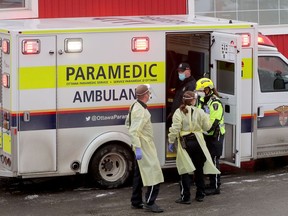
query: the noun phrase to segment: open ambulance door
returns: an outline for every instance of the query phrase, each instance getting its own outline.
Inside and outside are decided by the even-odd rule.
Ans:
[[[221,161],[230,165],[240,167],[240,159],[241,155],[240,151],[241,127],[240,101],[241,95],[241,36],[239,35],[216,32],[211,33],[211,71],[210,76],[217,90],[222,98],[221,99],[224,111],[224,119],[226,132],[225,135],[223,152]]]

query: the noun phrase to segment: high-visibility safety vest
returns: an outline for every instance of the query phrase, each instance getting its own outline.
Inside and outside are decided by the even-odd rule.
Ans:
[[[198,98],[198,107],[202,109],[207,113],[210,115],[210,119],[212,126],[208,132],[207,130],[208,135],[211,135],[218,136],[220,131],[221,135],[225,134],[224,115],[224,111],[223,106],[220,100],[217,96],[213,95],[212,95],[208,101],[207,102],[206,104],[204,101],[204,97],[202,97]]]

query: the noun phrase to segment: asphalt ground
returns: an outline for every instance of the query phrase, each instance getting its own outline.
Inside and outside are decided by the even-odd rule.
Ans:
[[[152,215],[156,214],[142,209],[131,209],[130,202],[130,198],[132,189],[130,185],[122,188],[105,190],[94,187],[86,183],[85,176],[76,176],[72,177],[64,177],[44,179],[38,179],[21,181],[13,179],[0,178],[0,215],[3,216],[9,215],[34,216],[56,215],[63,216],[67,215],[88,216],[94,215],[101,216]],[[164,170],[165,183],[161,184],[160,192],[156,203],[165,211],[156,215],[170,215],[201,216],[205,215],[226,216],[253,216],[286,216],[288,211],[288,166],[284,164],[270,167],[264,164],[265,167],[261,170],[254,171],[238,170],[232,173],[225,173],[222,177],[221,195],[206,196],[203,202],[198,202],[193,199],[190,205],[177,204],[175,201],[179,196],[179,187],[178,183],[179,177],[175,169]],[[195,186],[192,184],[191,192],[193,198],[195,194]],[[143,194],[146,190],[144,187]]]

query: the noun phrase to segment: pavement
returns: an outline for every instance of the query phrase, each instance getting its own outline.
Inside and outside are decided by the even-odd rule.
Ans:
[[[83,179],[68,177],[62,177],[43,180],[38,180],[18,182],[5,179],[0,179],[0,216],[17,215],[26,216],[63,216],[67,215],[86,216],[90,216],[94,215],[101,216],[134,216],[151,215],[155,214],[142,209],[132,209],[130,205],[131,186],[115,189],[104,190],[83,184]],[[179,188],[178,181],[179,177],[175,169],[164,170],[165,179],[165,183],[161,184],[160,192],[156,203],[165,211],[156,215],[175,216],[203,216],[207,215],[218,216],[286,216],[288,211],[288,165],[283,167],[260,171],[248,172],[245,171],[229,174],[222,175],[221,195],[206,196],[203,202],[198,202],[193,199],[190,205],[177,204],[175,201],[179,196]],[[191,186],[191,195],[194,197],[195,193],[195,186]],[[144,187],[143,194],[146,190]]]

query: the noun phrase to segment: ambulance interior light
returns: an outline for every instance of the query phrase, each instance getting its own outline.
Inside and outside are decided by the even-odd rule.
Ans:
[[[2,52],[5,54],[9,54],[10,52],[10,41],[6,39],[3,39],[2,44]]]
[[[40,52],[40,40],[38,39],[30,39],[26,40],[26,39],[22,41],[22,53],[25,55],[35,54],[39,54]]]
[[[83,48],[83,42],[82,38],[66,38],[64,44],[64,49],[66,53],[78,53],[82,52]]]
[[[147,52],[149,49],[149,38],[147,37],[133,37],[132,40],[132,47],[131,47],[133,52]]]

